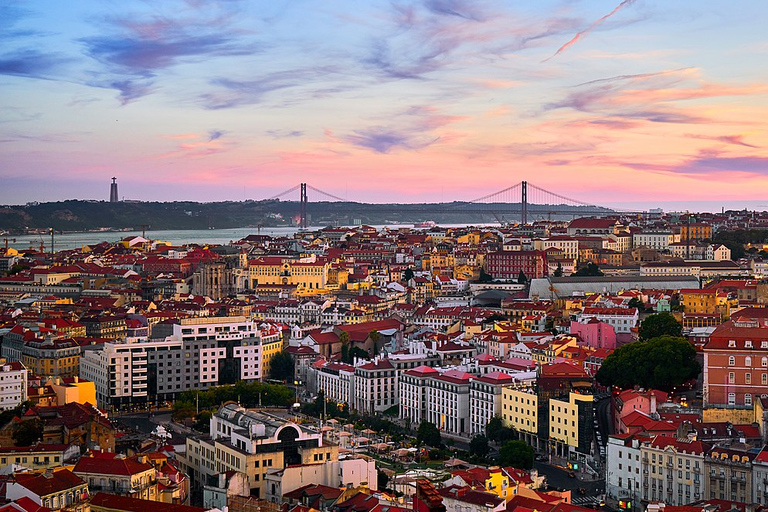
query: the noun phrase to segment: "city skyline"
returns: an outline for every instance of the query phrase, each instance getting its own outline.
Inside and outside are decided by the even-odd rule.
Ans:
[[[768,48],[766,10],[754,3],[735,7],[717,2],[662,3],[643,0],[521,3],[448,0],[356,3],[284,2],[261,5],[245,2],[188,1],[150,5],[141,2],[63,4],[39,1],[1,6],[5,26],[0,57],[0,133],[3,186],[0,204],[69,199],[108,199],[110,177],[116,176],[125,199],[218,201],[268,198],[304,181],[339,196],[361,202],[434,202],[472,199],[526,179],[555,192],[592,203],[613,207],[718,210],[723,207],[766,209],[768,154],[765,149],[767,70],[760,65]]]

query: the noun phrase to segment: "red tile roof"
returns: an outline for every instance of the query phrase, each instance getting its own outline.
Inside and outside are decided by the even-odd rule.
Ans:
[[[107,509],[118,510],[128,512],[144,512],[150,510],[154,512],[206,512],[205,508],[184,505],[165,503],[120,496],[100,492],[91,497],[91,506]]]
[[[37,496],[44,496],[76,488],[85,485],[86,481],[82,479],[67,469],[60,469],[53,471],[47,471],[43,473],[15,473],[12,478],[18,484],[28,489]]]

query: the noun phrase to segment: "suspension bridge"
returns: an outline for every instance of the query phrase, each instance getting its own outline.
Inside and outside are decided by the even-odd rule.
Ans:
[[[644,214],[647,212],[633,212],[600,206],[568,197],[545,189],[526,181],[522,181],[514,185],[469,201],[457,201],[446,203],[375,205],[355,202],[321,190],[306,183],[302,183],[269,198],[269,200],[293,201],[298,190],[299,214],[297,219],[300,228],[308,228],[309,192],[313,193],[313,203],[343,202],[350,211],[359,211],[363,208],[375,208],[378,213],[394,212],[402,214],[420,215],[422,219],[431,215],[446,214],[471,214],[487,216],[501,223],[514,221],[526,224],[531,221],[545,218],[550,219],[559,217],[595,216]]]

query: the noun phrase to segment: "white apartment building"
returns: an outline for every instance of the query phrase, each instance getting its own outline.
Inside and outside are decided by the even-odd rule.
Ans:
[[[429,379],[439,376],[439,372],[434,368],[427,366],[420,366],[406,371],[399,377],[400,418],[406,420],[414,428],[427,418],[427,410],[429,405],[427,401],[427,385]]]
[[[625,504],[631,502],[636,510],[639,505],[642,494],[642,484],[643,480],[640,447],[641,442],[648,438],[643,434],[636,435],[628,434],[616,434],[608,437],[606,449],[606,499],[616,508],[620,508],[616,505],[621,501]]]
[[[342,363],[333,362],[326,364],[316,372],[316,384],[318,392],[322,391],[327,399],[347,404],[352,404],[352,395],[355,370],[353,366]]]
[[[561,250],[567,259],[578,259],[579,251],[579,241],[569,236],[561,235],[543,239],[537,239],[533,241],[533,247],[534,249],[543,251],[552,248]]]
[[[388,359],[376,359],[370,362],[356,367],[353,384],[352,406],[357,411],[370,414],[387,410],[397,404],[397,372]]]
[[[632,235],[632,244],[634,248],[644,247],[654,249],[658,251],[664,251],[669,249],[670,244],[674,243],[674,237],[673,233],[665,231],[654,232],[636,233]]]
[[[262,378],[262,343],[274,343],[275,336],[262,337],[260,325],[243,317],[197,317],[180,320],[178,324],[157,326],[154,330],[169,336],[153,339],[133,338],[83,347],[80,363],[80,376],[95,383],[98,407],[121,406],[136,403],[145,403],[171,399],[178,393],[194,389],[205,389],[216,385],[234,383],[240,380],[258,380]]]
[[[503,387],[514,383],[515,379],[510,375],[500,372],[492,372],[476,378],[471,381],[470,386],[470,433],[472,436],[485,433],[486,426],[491,419],[497,415],[501,416],[502,396],[502,391]]]
[[[98,345],[83,346],[80,362],[80,376],[95,383],[97,406],[101,408],[118,407],[133,403],[145,403],[149,400],[147,355],[149,351],[161,349],[164,353],[178,355],[178,360],[181,364],[181,341],[151,341],[134,339],[106,343]],[[171,381],[171,374],[166,374],[165,379]]]
[[[436,377],[429,379],[427,391],[427,421],[434,423],[441,431],[450,434],[468,437],[470,428],[469,415],[469,398],[470,384],[474,377],[467,373],[453,369],[447,371]]]
[[[0,410],[8,410],[16,407],[27,400],[28,384],[28,372],[22,363],[17,361],[11,362],[7,362],[5,358],[0,358]]]
[[[588,307],[577,315],[577,321],[587,320],[594,318],[612,326],[616,333],[628,333],[637,325],[639,317],[637,308],[614,308]]]
[[[704,468],[705,453],[711,448],[701,441],[686,439],[677,439],[673,437],[656,436],[652,441],[643,442],[640,446],[642,470],[642,498],[645,502],[661,500],[670,505],[675,505],[679,506],[700,500],[705,498],[704,485],[705,487]]]

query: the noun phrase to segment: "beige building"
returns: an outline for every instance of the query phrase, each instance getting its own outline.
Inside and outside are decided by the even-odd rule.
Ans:
[[[263,256],[248,262],[247,277],[247,283],[250,288],[255,289],[260,285],[293,285],[303,289],[314,290],[325,289],[329,281],[328,276],[330,268],[330,264],[327,260],[314,256],[297,259],[279,256]]]
[[[228,403],[221,407],[211,418],[209,436],[191,436],[187,438],[185,454],[178,457],[183,469],[190,477],[194,486],[200,488],[207,484],[210,476],[230,471],[246,473],[252,496],[262,499],[266,498],[266,478],[268,471],[294,465],[329,463],[338,461],[338,445],[326,443],[321,434],[306,429],[292,422],[262,411],[245,409],[234,403]]]
[[[89,452],[78,460],[73,471],[76,475],[88,482],[90,490],[94,492],[100,491],[144,500],[159,501],[157,476],[155,467],[151,464],[146,456],[140,456],[126,457],[125,455],[105,452]]]

